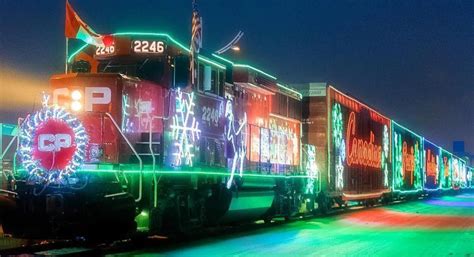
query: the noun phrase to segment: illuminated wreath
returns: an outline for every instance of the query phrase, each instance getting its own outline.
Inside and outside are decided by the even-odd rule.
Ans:
[[[21,126],[18,153],[21,159],[23,166],[29,174],[31,179],[41,182],[50,183],[59,183],[64,178],[74,173],[82,164],[84,159],[88,137],[82,124],[76,117],[60,107],[55,106],[53,107],[43,104],[43,108],[25,120]],[[57,131],[63,131],[63,134],[55,134],[58,135],[66,135],[66,140],[61,141],[61,137],[55,138],[54,132],[61,133]],[[63,149],[66,143],[68,147]],[[44,142],[48,143],[46,146]]]

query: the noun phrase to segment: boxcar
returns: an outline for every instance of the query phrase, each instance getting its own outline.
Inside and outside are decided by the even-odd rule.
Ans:
[[[370,107],[326,84],[310,84],[306,91],[303,90],[305,97],[303,101],[303,142],[311,144],[316,146],[318,165],[322,172],[319,198],[323,208],[335,201],[341,205],[346,201],[371,201],[382,197],[390,192],[391,178],[391,140],[390,119]]]

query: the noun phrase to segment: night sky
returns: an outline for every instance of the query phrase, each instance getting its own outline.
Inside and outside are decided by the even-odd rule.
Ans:
[[[254,0],[222,1],[200,0],[199,7],[204,26],[204,49],[216,50],[228,42],[240,29],[245,33],[238,58],[258,67],[288,83],[315,82],[329,82],[338,88],[364,101],[393,119],[446,148],[451,149],[451,140],[465,140],[467,149],[474,153],[474,1],[380,0],[340,0],[258,1]],[[64,0],[37,1],[15,0],[0,0],[0,67],[32,75],[39,83],[47,84],[49,75],[64,71]],[[116,0],[89,1],[71,0],[72,5],[83,19],[97,32],[102,34],[128,31],[167,32],[186,44],[189,40],[191,12],[191,0],[136,0],[132,1]],[[0,116],[11,122],[15,114],[0,103]],[[5,99],[6,80],[4,74],[0,79],[3,96],[0,100]],[[32,107],[19,107],[19,111]],[[79,45],[71,44],[71,50]]]

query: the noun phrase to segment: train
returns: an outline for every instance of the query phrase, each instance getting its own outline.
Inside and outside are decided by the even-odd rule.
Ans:
[[[3,169],[2,195],[11,205],[1,216],[4,232],[16,235],[117,235],[143,232],[151,234],[168,233],[185,233],[226,224],[239,224],[261,220],[268,222],[277,217],[286,219],[329,212],[335,208],[344,208],[353,203],[370,206],[375,204],[464,191],[474,187],[473,169],[466,161],[393,120],[374,108],[326,83],[284,84],[273,75],[250,65],[236,62],[219,54],[201,52],[196,59],[197,80],[191,84],[190,49],[167,33],[135,32],[119,32],[111,35],[111,45],[98,47],[85,44],[68,57],[67,73],[51,76],[51,87],[40,110],[20,120],[15,155],[11,167]]]

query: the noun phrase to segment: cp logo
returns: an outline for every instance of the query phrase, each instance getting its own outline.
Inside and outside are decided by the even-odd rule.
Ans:
[[[97,105],[106,105],[111,103],[111,99],[112,95],[111,89],[107,87],[85,87],[84,90],[80,89],[71,90],[68,88],[57,88],[53,90],[53,103],[57,105],[62,105],[59,100],[60,97],[71,97],[71,93],[75,91],[79,92],[82,98],[82,94],[84,94],[84,99],[75,99],[73,100],[78,100],[83,102],[84,106],[84,110],[89,112],[93,111],[93,107]],[[69,103],[64,104],[67,108],[69,105]]]
[[[38,137],[38,151],[43,152],[58,152],[63,148],[67,148],[71,147],[71,142],[72,140],[70,135],[68,134],[40,134]]]

